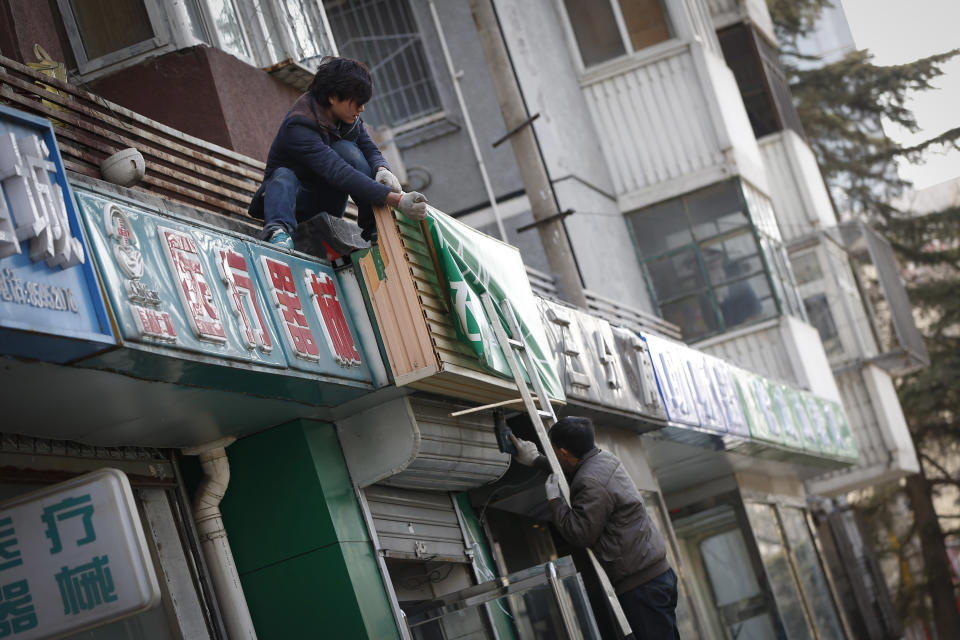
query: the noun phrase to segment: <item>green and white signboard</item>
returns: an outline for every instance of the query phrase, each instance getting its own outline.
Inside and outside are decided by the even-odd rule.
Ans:
[[[0,638],[11,637],[19,640],[62,637],[147,610],[161,601],[159,586],[127,477],[121,471],[104,469],[20,496],[0,506]]]
[[[481,364],[490,372],[508,378],[513,376],[495,335],[491,321],[500,322],[506,329],[508,325],[501,308],[502,302],[508,299],[547,394],[556,399],[564,399],[564,390],[553,363],[553,356],[542,323],[537,302],[529,283],[521,256],[516,248],[485,235],[433,208],[429,208],[427,224],[442,274],[446,282],[458,339],[469,345]],[[487,317],[480,297],[484,292],[490,295],[497,309],[497,319]]]

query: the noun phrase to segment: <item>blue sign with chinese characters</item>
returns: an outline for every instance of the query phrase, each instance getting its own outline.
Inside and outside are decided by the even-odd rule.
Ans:
[[[728,449],[780,459],[799,459],[797,453],[853,460],[857,458],[856,446],[840,404],[817,397],[808,392],[770,381],[679,343],[655,335],[645,334],[656,379],[671,425],[694,428],[702,434],[720,435]],[[683,440],[683,435],[674,430],[665,432],[673,439]]]
[[[0,105],[0,353],[55,362],[67,362],[105,349],[115,344],[109,317],[88,252],[50,122]]]
[[[250,238],[192,221],[172,217],[141,203],[78,186],[75,190],[77,202],[125,349],[86,360],[84,366],[114,368],[130,367],[137,375],[234,391],[247,391],[323,405],[335,405],[366,393],[372,386],[370,364],[335,271],[328,264],[280,251]],[[121,357],[129,350],[136,352],[130,362]]]
[[[3,613],[0,617],[0,637],[11,637],[24,640],[60,636],[102,625],[146,610],[157,604],[161,597],[157,579],[128,480],[121,471],[105,469],[20,496],[0,505],[0,601]]]

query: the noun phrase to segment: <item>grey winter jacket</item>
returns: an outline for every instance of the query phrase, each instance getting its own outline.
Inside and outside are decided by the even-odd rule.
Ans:
[[[570,483],[571,497],[570,507],[560,498],[549,503],[553,523],[568,542],[579,547],[590,547],[606,571],[617,593],[623,593],[658,576],[669,568],[664,539],[647,512],[642,497],[620,461],[611,453],[594,448],[584,455],[575,469]]]

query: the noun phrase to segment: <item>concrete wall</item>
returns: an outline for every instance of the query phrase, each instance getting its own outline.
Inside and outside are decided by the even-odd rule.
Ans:
[[[62,28],[57,28],[60,24],[59,11],[56,6],[56,0],[0,0],[0,54],[24,63],[35,62],[36,58],[33,51],[34,44],[40,44],[54,60],[67,62],[69,68],[73,63],[73,57]]]
[[[488,199],[454,91],[453,81],[448,71],[428,3],[424,0],[412,0],[411,5],[421,33],[426,53],[445,112],[445,121],[418,130],[397,134],[397,142],[408,170],[419,166],[430,175],[430,184],[424,191],[432,204],[443,211],[453,214],[485,205]],[[438,16],[449,47],[455,70],[463,72],[461,88],[493,189],[498,199],[523,189],[519,171],[510,146],[506,143],[494,149],[491,144],[506,133],[497,97],[466,0],[435,2]]]
[[[533,125],[562,211],[571,208],[576,212],[565,220],[565,224],[586,288],[647,311],[653,310],[625,221],[618,209],[608,168],[595,127],[611,124],[593,122],[576,73],[571,49],[554,3],[497,1],[496,6],[506,42],[530,113],[541,115]]]
[[[198,46],[150,59],[89,83],[85,88],[125,107],[189,134],[264,161],[271,142],[286,112],[300,93],[266,73],[220,50],[204,46]]]

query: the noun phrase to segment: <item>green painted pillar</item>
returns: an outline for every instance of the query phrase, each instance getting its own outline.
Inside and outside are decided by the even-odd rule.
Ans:
[[[334,426],[300,419],[238,441],[227,448],[231,471],[230,485],[221,506],[223,518],[259,640],[328,637],[387,639],[399,637],[369,538],[349,478]]]

